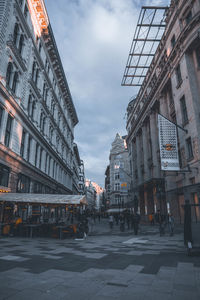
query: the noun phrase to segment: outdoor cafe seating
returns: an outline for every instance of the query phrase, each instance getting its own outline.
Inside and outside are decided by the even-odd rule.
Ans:
[[[5,236],[20,236],[32,238],[35,237],[41,237],[58,238],[60,239],[72,237],[76,235],[76,229],[81,215],[84,211],[87,204],[85,196],[79,195],[69,195],[47,194],[28,194],[2,193],[0,196],[0,237]]]

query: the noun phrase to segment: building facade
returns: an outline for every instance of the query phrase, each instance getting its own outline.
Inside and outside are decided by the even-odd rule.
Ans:
[[[184,215],[183,206],[187,198],[193,204],[200,204],[200,198],[200,89],[200,38],[199,34],[200,26],[200,2],[197,0],[177,0],[171,2],[166,14],[166,25],[165,30],[138,94],[135,98],[130,101],[127,110],[128,115],[127,120],[127,132],[128,130],[127,142],[131,160],[131,166],[133,178],[133,187],[134,193],[138,196],[141,214],[144,216],[152,213],[159,209],[163,212],[171,211],[178,222],[183,222]],[[180,125],[184,130],[177,128],[178,136],[178,142],[180,171],[162,171],[161,168],[157,120],[158,112],[165,117],[176,124]],[[195,207],[192,212],[194,220],[200,220],[200,211],[198,207]]]
[[[109,190],[107,185],[108,196],[110,203],[110,207],[125,207],[130,200],[128,191],[130,190],[130,180],[131,182],[130,173],[129,154],[127,149],[125,137],[121,137],[117,132],[115,139],[112,144],[110,152],[109,161],[110,161],[109,168],[109,180],[106,181],[109,182]]]
[[[2,0],[0,7],[0,186],[2,191],[41,193],[60,193],[73,194],[73,152],[74,128],[78,122],[77,116],[53,34],[43,0]]]
[[[87,199],[88,207],[87,205],[88,210],[93,211],[95,210],[96,204],[96,199],[97,199],[96,195],[96,191],[93,185],[92,184],[91,180],[87,179],[85,181],[85,189],[86,201]]]

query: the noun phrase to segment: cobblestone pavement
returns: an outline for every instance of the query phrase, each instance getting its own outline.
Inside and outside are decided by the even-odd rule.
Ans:
[[[96,224],[94,233],[85,240],[64,239],[66,240],[34,238],[0,238],[0,299],[20,300],[45,299],[99,300],[116,299],[137,300],[141,299],[156,300],[172,299],[177,300],[200,300],[200,254],[195,251],[192,257],[187,257],[183,242],[183,236],[181,228],[177,229],[173,238],[166,234],[163,238],[159,236],[157,226],[141,226],[139,236],[134,236],[131,231],[120,232],[117,226],[110,232],[107,221],[103,220],[100,224]]]

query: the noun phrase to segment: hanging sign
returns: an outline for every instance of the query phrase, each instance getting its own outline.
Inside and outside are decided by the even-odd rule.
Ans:
[[[177,133],[177,129],[175,124],[174,124],[164,117],[162,115],[158,114],[158,119],[159,139],[160,152],[161,164],[161,170],[172,171],[179,171],[180,169],[178,152]]]

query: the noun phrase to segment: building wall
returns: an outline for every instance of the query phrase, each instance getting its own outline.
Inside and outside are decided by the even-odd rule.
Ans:
[[[155,55],[142,88],[139,92],[135,100],[130,103],[128,109],[127,129],[128,133],[127,142],[131,160],[134,189],[139,198],[141,212],[144,216],[159,208],[164,212],[171,210],[178,221],[183,222],[183,204],[187,198],[192,203],[199,203],[200,181],[199,166],[200,156],[199,152],[200,140],[200,120],[199,116],[200,110],[200,92],[199,88],[200,72],[199,74],[200,41],[198,32],[200,28],[200,4],[198,0],[194,1],[187,1],[171,1],[171,5],[168,11],[166,29]],[[180,153],[181,168],[181,172],[165,171],[161,171],[158,137],[157,117],[157,113],[160,113],[170,120],[182,126],[188,133],[178,128],[178,141]],[[197,208],[194,214],[197,219],[199,218],[199,212]],[[179,68],[181,76],[178,81],[178,70]],[[191,138],[191,148],[188,144]],[[190,154],[188,147],[193,150]],[[171,42],[174,35],[175,41]],[[186,109],[183,109],[184,102]]]
[[[29,177],[31,186],[35,181],[44,182],[44,187],[42,187],[42,192],[47,191],[65,193],[72,193],[74,128],[78,120],[57,48],[53,34],[45,8],[42,0],[35,1],[31,0],[27,1],[22,1],[13,0],[9,1],[1,1],[0,10],[0,50],[1,52],[0,59],[0,162],[1,166],[8,166],[10,171],[8,186],[12,192],[20,191],[19,186],[19,173]],[[40,14],[37,13],[36,6],[41,8]],[[12,118],[11,127],[8,127],[10,117]],[[8,128],[10,137],[7,143],[8,132]],[[10,73],[8,65],[12,68]],[[30,188],[30,193],[34,190]],[[42,15],[42,21],[39,19]]]
[[[110,190],[109,191],[109,196],[110,206],[123,206],[127,204],[129,200],[129,197],[128,192],[130,188],[130,168],[128,156],[129,156],[126,146],[125,139],[118,134],[117,134],[114,141],[113,140],[112,147],[110,153],[109,159],[110,163],[109,176],[110,176],[109,185]]]

